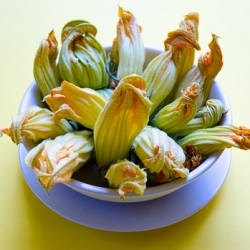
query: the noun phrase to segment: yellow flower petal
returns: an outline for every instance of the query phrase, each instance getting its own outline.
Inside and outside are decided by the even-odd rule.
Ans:
[[[55,36],[53,29],[49,34],[47,39],[43,39],[36,53],[35,60],[34,58],[33,72],[37,85],[42,95],[43,96],[44,96],[50,93],[51,89],[52,89],[60,85],[59,77],[56,62],[57,57],[58,53],[58,43]]]
[[[189,170],[183,166],[186,159],[185,154],[182,148],[170,137],[163,131],[157,128],[148,126],[138,135],[133,144],[134,149],[136,154],[144,165],[146,169],[145,170],[147,173],[148,182],[152,184],[158,184],[168,182],[179,177],[184,178],[188,177]]]
[[[120,159],[125,159],[135,138],[147,124],[149,117],[149,111],[151,103],[146,96],[145,88],[146,84],[145,80],[141,76],[133,75],[123,78],[111,96],[109,100],[100,114],[94,126],[94,132],[95,148],[97,164],[100,167],[110,164]]]
[[[133,143],[133,147],[137,156],[138,156],[143,163],[145,167],[149,169],[149,172],[154,173],[159,173],[162,169],[164,165],[165,161],[165,152],[169,150],[168,139],[168,137],[166,133],[157,129],[147,126],[136,138]]]
[[[146,188],[145,182],[144,185],[140,185],[142,184],[135,182],[131,182],[127,181],[129,182],[123,182],[118,189],[118,193],[119,193],[122,199],[126,199],[125,198],[126,193],[135,193],[141,195],[143,195],[144,191]]]
[[[25,112],[19,115],[12,118],[12,122],[10,128],[0,129],[0,134],[3,133],[11,137],[12,141],[17,144],[22,143],[22,135],[34,141],[38,141],[42,139],[54,138],[59,135],[62,135],[73,130],[72,126],[69,123],[66,119],[62,119],[57,123],[54,122],[53,117],[54,113],[45,108],[41,108],[37,106],[29,106]]]
[[[58,62],[58,66],[59,72],[61,79],[66,80],[80,87],[86,87],[96,89],[102,88],[107,86],[109,81],[109,76],[105,69],[106,59],[106,53],[104,49],[101,45],[96,38],[97,30],[95,26],[88,22],[83,20],[74,20],[66,24],[63,28],[61,36],[63,41],[59,56]]]
[[[55,184],[60,183],[67,183],[70,179],[74,171],[78,170],[82,166],[88,161],[91,156],[94,145],[92,132],[88,131],[80,131],[78,132],[72,132],[65,135],[56,137],[54,140],[45,140],[29,151],[25,158],[25,162],[27,166],[33,169],[36,175],[39,179],[41,184],[48,192]]]
[[[163,52],[159,55],[154,58],[147,66],[143,73],[143,77],[145,78],[147,83],[146,90],[148,95],[149,95],[152,102],[152,106],[150,112],[150,116],[165,99],[171,91],[173,87],[176,80],[176,67],[172,59],[172,46],[169,44],[167,50]]]
[[[141,75],[142,74],[145,57],[145,50],[143,42],[141,36],[141,27],[139,26],[135,17],[131,12],[123,9],[124,8],[119,7],[118,12],[119,20],[117,26],[117,36],[114,40],[111,53],[111,64],[113,64],[115,68],[112,70],[117,72],[116,76],[118,80],[128,75],[135,74]]]
[[[162,108],[154,117],[150,122],[150,125],[154,126],[164,131],[169,134],[173,134],[177,132],[182,128],[190,121],[193,119],[197,111],[197,105],[195,100],[198,98],[200,91],[198,84],[194,83],[192,86],[188,87],[186,91],[182,93],[182,96],[171,103]]]
[[[118,191],[122,198],[124,198],[125,194],[129,192],[133,192],[142,195],[146,187],[147,176],[145,171],[142,169],[137,165],[125,159],[126,160],[119,161],[116,163],[111,165],[108,170],[105,176],[105,177],[108,181],[110,187],[118,189]]]
[[[99,93],[95,90],[88,88],[82,88],[78,87],[73,84],[66,81],[62,81],[61,87],[55,88],[57,89],[52,90],[51,95],[44,97],[44,101],[49,105],[51,109],[55,112],[54,117],[55,121],[58,121],[63,118],[66,118],[77,122],[88,128],[93,129],[97,118],[106,103],[106,99]]]
[[[223,64],[223,57],[218,41],[219,37],[212,33],[212,40],[209,44],[209,51],[199,57],[198,60],[197,66],[194,66],[186,75],[180,83],[175,93],[175,99],[181,96],[181,90],[184,89],[193,84],[193,82],[199,82],[201,90],[201,94],[199,96],[196,101],[198,108],[204,106],[209,96],[211,88],[215,78],[222,68]]]

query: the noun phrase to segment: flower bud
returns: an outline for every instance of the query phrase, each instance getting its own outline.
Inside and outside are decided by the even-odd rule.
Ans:
[[[250,150],[250,129],[243,126],[238,127],[230,124],[226,125],[222,125],[211,128],[200,129],[193,132],[176,142],[184,149],[187,145],[191,145],[197,148],[199,153],[204,157],[216,152],[220,151],[224,149],[233,147],[245,150]]]
[[[105,177],[108,181],[111,188],[115,188],[118,189],[118,193],[120,194],[122,199],[124,199],[126,193],[132,193],[132,192],[137,194],[142,195],[144,191],[146,188],[147,176],[146,172],[142,169],[139,168],[139,166],[125,159],[126,160],[118,161],[117,163],[110,165],[109,169],[108,169],[106,174]]]
[[[173,49],[172,50],[172,59],[176,67],[176,79],[173,88],[165,101],[166,105],[167,104],[175,100],[175,95],[182,80],[185,76],[193,67],[195,55],[195,50],[201,50],[200,46],[198,42],[198,31],[199,15],[196,13],[189,13],[185,18],[180,24],[180,28],[174,31],[168,33],[168,38],[164,41],[165,47],[167,50],[167,45],[171,45]]]
[[[73,129],[69,122],[65,119],[59,120],[61,121],[56,124],[53,119],[53,112],[52,112],[45,108],[41,108],[37,106],[29,106],[25,112],[19,115],[12,118],[12,123],[10,128],[0,129],[0,134],[1,132],[11,137],[12,141],[17,144],[22,143],[22,135],[34,141],[39,141],[43,139],[54,138],[59,135],[63,135],[64,134],[72,131]]]
[[[223,114],[226,112],[223,105],[221,101],[217,99],[211,99],[207,100],[206,105],[199,109],[198,110],[194,118],[181,129],[179,130],[177,134],[179,137],[184,136],[193,132],[196,130],[215,126],[220,120]]]
[[[172,59],[172,46],[168,45],[168,49],[160,54],[150,61],[143,73],[143,77],[144,77],[147,83],[146,92],[152,102],[152,106],[150,111],[150,115],[153,113],[169,94],[173,87],[176,79],[176,67]]]
[[[133,74],[142,75],[143,67],[145,59],[145,50],[143,42],[141,36],[141,27],[139,26],[135,17],[130,11],[123,10],[120,6],[118,10],[119,20],[117,26],[117,36],[114,40],[110,56],[109,71],[112,75],[112,70],[115,74],[115,79],[119,80],[126,76]]]
[[[94,89],[98,89],[102,88],[107,87],[109,81],[109,77],[107,73],[105,68],[106,60],[106,53],[104,49],[95,37],[97,30],[95,26],[85,21],[72,21],[65,25],[62,31],[62,39],[63,41],[61,50],[60,50],[58,66],[60,75],[62,79],[70,82],[80,87],[85,87]]]
[[[135,139],[132,146],[136,154],[140,159],[145,167],[149,169],[149,172],[154,173],[159,173],[162,169],[164,165],[165,161],[165,152],[170,150],[169,149],[168,138],[167,134],[163,132],[158,129],[148,126],[135,138]]]
[[[197,106],[195,101],[198,96],[200,91],[199,86],[196,82],[192,86],[188,87],[186,91],[182,93],[182,96],[171,103],[162,108],[154,117],[150,122],[150,125],[154,126],[164,131],[169,134],[173,134],[179,131],[183,127],[190,121],[192,120],[195,115],[197,111]]]
[[[199,57],[197,66],[193,67],[187,74],[183,79],[178,88],[175,95],[175,99],[181,96],[181,90],[189,86],[194,82],[198,82],[200,84],[201,92],[199,96],[196,101],[198,108],[204,106],[209,97],[210,91],[215,78],[220,71],[223,65],[222,54],[220,47],[218,43],[218,36],[212,33],[212,40],[209,45],[210,51],[204,54]]]
[[[178,84],[183,78],[186,74],[193,66],[195,54],[195,49],[199,50],[201,49],[197,39],[198,39],[196,35],[193,33],[189,31],[182,29],[178,29],[176,30],[168,33],[168,37],[167,38],[164,42],[165,46],[168,44],[172,46],[173,50],[172,54],[173,54],[172,58],[175,64],[177,69],[177,74],[176,83],[178,86]]]
[[[52,89],[59,86],[60,85],[60,81],[57,68],[56,61],[58,53],[58,43],[55,36],[54,31],[51,31],[49,34],[47,39],[43,39],[36,53],[33,66],[33,72],[36,83],[40,92],[42,96],[44,96],[50,93],[51,89]]]
[[[85,164],[90,158],[94,147],[93,140],[93,136],[92,132],[88,131],[80,131],[78,132],[71,132],[64,135],[56,137],[53,141],[52,139],[45,140],[29,151],[25,158],[25,164],[29,167],[33,169],[36,175],[39,179],[41,184],[46,190],[48,192],[55,184],[60,183],[67,183],[70,179],[73,173]]]
[[[106,99],[100,94],[95,90],[88,88],[82,88],[78,87],[73,84],[66,81],[63,81],[60,87],[56,88],[52,90],[50,95],[45,96],[43,100],[47,103],[52,111],[55,112],[53,118],[56,123],[60,121],[63,118],[77,122],[81,124],[87,128],[93,129],[98,116],[106,103]]]
[[[151,104],[145,93],[146,84],[145,80],[140,76],[136,75],[132,75],[123,78],[119,83],[98,117],[94,127],[95,153],[98,167],[103,167],[122,159],[125,159],[135,138],[148,123],[149,115],[149,111]]]
[[[147,174],[149,182],[153,184],[158,184],[167,182],[177,178],[185,178],[188,176],[189,170],[183,166],[186,158],[184,152],[180,146],[170,137],[165,132],[153,127],[148,126],[138,135],[133,143],[133,148],[136,154],[146,169]]]

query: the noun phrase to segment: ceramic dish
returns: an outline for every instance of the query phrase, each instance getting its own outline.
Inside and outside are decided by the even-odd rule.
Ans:
[[[189,184],[204,174],[208,169],[212,167],[221,156],[223,151],[221,151],[210,156],[196,169],[189,174],[188,178],[184,179],[177,179],[171,182],[157,186],[147,188],[142,196],[130,193],[126,195],[126,200],[121,200],[117,191],[104,186],[97,169],[90,163],[85,166],[75,173],[71,179],[66,185],[72,189],[80,193],[97,199],[115,202],[140,202],[155,199],[171,193]],[[19,113],[23,112],[28,106],[34,105],[43,106],[39,92],[35,82],[33,81],[25,92],[20,105]],[[232,115],[229,102],[224,91],[218,82],[214,81],[210,94],[210,98],[220,99],[224,105],[225,109],[229,111],[222,118],[221,124],[230,124],[232,121]],[[157,55],[162,51],[151,48],[146,48],[146,63]],[[24,145],[28,151],[33,145],[31,142],[26,140]],[[110,47],[106,47],[106,51],[110,52]]]
[[[51,191],[48,196],[43,188],[39,183],[32,169],[27,168],[24,163],[24,159],[27,151],[23,144],[20,144],[18,149],[21,168],[24,177],[29,186],[34,193],[42,202],[56,213],[65,218],[71,221],[81,225],[101,230],[120,232],[133,232],[151,230],[171,225],[183,220],[192,215],[204,207],[218,192],[226,179],[230,167],[231,159],[231,149],[225,149],[219,158],[208,171],[205,172],[202,176],[185,187],[178,190],[170,194],[157,199],[143,202],[131,203],[125,203],[109,202],[89,197],[73,190],[65,185],[61,184],[56,185]]]

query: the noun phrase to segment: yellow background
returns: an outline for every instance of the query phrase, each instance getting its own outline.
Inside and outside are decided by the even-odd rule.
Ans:
[[[212,32],[221,37],[219,41],[224,57],[224,66],[217,78],[229,97],[233,113],[233,124],[250,127],[250,9],[250,1],[188,0],[143,0],[102,0],[72,0],[68,1],[56,0],[51,1],[47,0],[40,1],[34,0],[12,0],[6,1],[0,0],[0,127],[8,127],[11,122],[11,116],[16,115],[23,94],[33,79],[32,69],[34,56],[40,42],[53,28],[58,38],[64,24],[73,19],[86,19],[98,28],[97,37],[102,45],[110,45],[116,34],[117,11],[118,5],[133,12],[143,29],[143,38],[146,45],[163,49],[163,44],[168,32],[177,28],[184,15],[194,11],[200,13],[200,44],[204,52],[208,50]],[[29,188],[21,173],[17,153],[17,148],[8,137],[4,136],[0,139],[0,250],[37,249],[136,249],[237,249],[244,250],[250,248],[250,152],[233,149],[232,162],[229,174],[223,186],[215,197],[209,204],[192,216],[180,222],[170,226],[145,232],[127,233],[107,232],[78,225],[62,217],[51,210],[38,199]]]

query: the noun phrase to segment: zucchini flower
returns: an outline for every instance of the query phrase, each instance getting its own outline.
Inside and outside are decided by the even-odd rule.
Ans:
[[[106,99],[100,94],[95,90],[88,88],[82,88],[78,87],[73,84],[66,81],[63,81],[60,87],[56,88],[52,90],[50,95],[45,96],[43,100],[47,103],[52,111],[55,112],[53,118],[56,123],[57,123],[63,118],[77,122],[81,124],[87,128],[93,129],[98,116],[101,111],[106,103]]]
[[[153,127],[147,126],[135,139],[133,143],[132,148],[143,163],[144,167],[148,169],[150,173],[159,173],[162,169],[165,163],[165,152],[169,152],[169,148],[168,137],[166,133],[158,129]]]
[[[162,102],[168,95],[173,87],[176,79],[176,67],[172,59],[172,46],[167,45],[167,49],[159,55],[152,59],[148,65],[143,73],[143,76],[147,82],[146,91],[152,102],[152,106],[150,111],[150,115],[155,111]]]
[[[203,54],[199,57],[197,66],[194,66],[187,74],[183,79],[178,88],[175,95],[175,99],[181,95],[181,90],[189,86],[194,82],[198,82],[200,84],[200,88],[202,89],[201,93],[196,101],[197,103],[197,107],[199,108],[205,105],[205,104],[208,99],[210,92],[211,88],[215,78],[220,71],[223,65],[222,54],[220,47],[218,43],[218,36],[212,33],[212,40],[209,45],[210,50],[204,56]]]
[[[189,170],[183,166],[186,158],[184,152],[180,146],[170,137],[165,132],[153,127],[148,126],[138,135],[133,143],[133,148],[136,154],[139,158],[143,164],[146,169],[147,175],[150,183],[154,184],[158,184],[167,182],[173,180],[177,178],[185,178],[188,176]]]
[[[54,31],[51,31],[49,34],[47,39],[43,39],[36,53],[33,66],[33,74],[37,85],[40,92],[42,96],[44,96],[50,93],[51,89],[52,89],[59,86],[60,82],[56,61],[58,53],[58,43],[55,36]]]
[[[105,177],[108,181],[109,182],[109,186],[112,188],[119,189],[117,190],[123,200],[124,198],[126,193],[135,193],[141,195],[143,195],[144,191],[146,188],[147,176],[146,172],[142,169],[138,168],[140,167],[126,159],[121,161],[117,161],[117,163],[110,165],[110,166],[106,173]]]
[[[246,150],[250,149],[250,129],[243,126],[238,127],[230,124],[226,125],[222,125],[211,128],[200,129],[193,132],[193,133],[189,134],[182,139],[176,142],[184,149],[187,145],[191,145],[197,148],[199,153],[204,157],[216,152],[220,151],[224,149],[233,147],[241,149]]]
[[[198,42],[198,35],[199,13],[190,13],[184,17],[184,21],[181,22],[178,29],[172,32],[169,32],[167,38],[164,42],[165,46],[168,44],[172,45],[173,49],[173,60],[177,68],[177,75],[176,83],[180,82],[182,79],[193,66],[194,62],[195,54],[195,49],[200,50],[200,46]]]
[[[182,28],[168,33],[168,38],[164,41],[165,49],[168,49],[167,45],[171,45],[173,49],[172,50],[172,59],[176,67],[176,78],[175,83],[171,92],[167,98],[167,102],[169,103],[176,99],[175,94],[182,80],[185,76],[193,67],[195,54],[195,50],[201,50],[200,46],[198,42],[198,24],[195,22],[199,19],[197,15],[191,15],[186,17],[189,22],[185,21],[181,26]],[[192,23],[192,29],[190,29],[190,23]],[[183,24],[188,25],[189,29]]]
[[[193,132],[199,129],[207,128],[215,126],[221,119],[222,115],[226,113],[226,112],[223,105],[221,101],[217,99],[211,99],[207,100],[206,105],[199,109],[198,110],[194,118],[181,129],[177,132],[178,137],[184,136]]]
[[[132,75],[123,78],[119,83],[98,117],[94,127],[94,137],[96,158],[98,167],[103,167],[111,164],[119,160],[125,159],[135,138],[147,124],[149,119],[149,111],[151,103],[146,96],[145,87],[146,89],[146,81],[140,76],[136,75]]]
[[[108,74],[105,69],[106,59],[106,53],[104,49],[95,37],[97,30],[95,26],[85,21],[72,21],[65,25],[62,31],[62,46],[60,51],[58,64],[60,76],[62,79],[70,82],[80,87],[86,87],[94,89],[98,89],[103,88],[107,86],[109,82],[109,78]]]
[[[71,132],[61,136],[56,137],[53,141],[52,139],[45,140],[29,151],[25,158],[25,164],[29,167],[33,169],[41,184],[45,188],[47,192],[57,183],[67,183],[70,179],[73,173],[85,164],[90,158],[94,147],[93,140],[93,133],[89,131],[79,131],[77,132]]]
[[[154,126],[164,131],[169,134],[173,134],[179,131],[183,127],[190,121],[192,120],[195,115],[197,111],[197,106],[195,101],[199,95],[200,91],[199,86],[196,82],[190,87],[188,87],[186,91],[182,93],[182,96],[171,103],[162,108],[154,117],[150,122],[150,125]]]
[[[37,106],[29,106],[25,112],[16,116],[12,118],[12,123],[10,128],[0,129],[0,134],[3,133],[9,136],[15,144],[23,143],[22,136],[24,136],[36,142],[44,139],[53,138],[60,135],[64,135],[66,133],[73,131],[73,129],[69,122],[65,119],[59,120],[61,121],[56,124],[53,119],[53,112],[45,108],[41,108]]]
[[[123,10],[123,8],[119,7],[118,12],[119,19],[117,26],[117,36],[114,40],[110,56],[110,62],[108,66],[109,68],[108,70],[115,80],[118,81],[124,77],[133,74],[142,75],[143,67],[145,59],[145,50],[143,42],[141,36],[141,27],[139,26],[135,17],[130,11]]]

